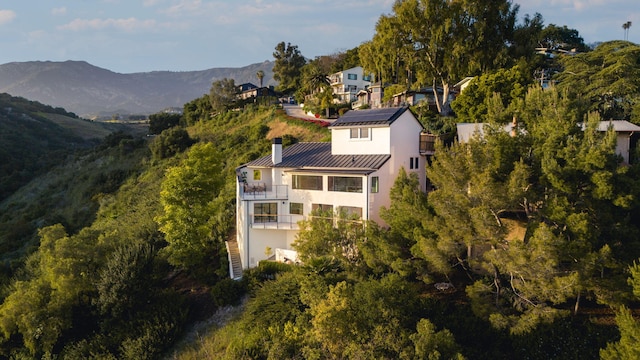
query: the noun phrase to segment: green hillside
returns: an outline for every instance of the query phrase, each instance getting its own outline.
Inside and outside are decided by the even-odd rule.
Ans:
[[[48,353],[63,353],[65,358],[83,358],[97,351],[120,358],[154,358],[176,339],[187,324],[208,316],[214,304],[207,289],[219,279],[226,279],[226,253],[212,254],[209,266],[178,267],[168,261],[171,248],[159,230],[158,218],[163,212],[161,193],[164,180],[172,170],[179,169],[198,149],[207,148],[214,153],[213,162],[219,163],[217,198],[220,212],[232,214],[236,166],[269,152],[271,137],[282,136],[287,142],[328,140],[328,129],[286,116],[280,109],[266,108],[227,113],[210,120],[203,120],[190,127],[170,129],[155,138],[139,137],[118,133],[110,134],[96,147],[67,154],[59,163],[17,190],[0,203],[0,252],[2,259],[0,322],[0,356],[41,356]],[[193,150],[178,147],[175,135],[186,130]],[[219,219],[220,227],[226,229],[222,237],[231,236],[234,216]],[[35,336],[35,331],[41,331],[48,336]]]
[[[96,123],[78,118],[75,114],[67,112],[60,108],[55,108],[32,101],[6,94],[0,94],[0,202],[6,197],[36,176],[45,172],[54,165],[60,163],[69,153],[94,146],[104,137],[117,130],[121,130],[115,125]]]

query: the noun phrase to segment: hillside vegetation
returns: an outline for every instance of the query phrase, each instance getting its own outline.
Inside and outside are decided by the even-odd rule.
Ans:
[[[0,240],[3,258],[2,303],[0,307],[0,352],[3,356],[37,358],[49,354],[58,354],[63,358],[75,359],[93,356],[136,359],[155,358],[179,336],[187,323],[207,316],[215,304],[206,288],[227,276],[226,254],[223,243],[219,253],[207,253],[203,263],[177,266],[171,261],[179,251],[177,244],[167,243],[159,229],[159,220],[165,212],[161,193],[171,175],[204,154],[212,155],[211,161],[197,166],[219,164],[218,172],[211,176],[216,179],[215,197],[221,214],[233,214],[235,189],[235,166],[269,152],[271,136],[282,136],[287,142],[327,140],[327,130],[314,124],[290,118],[275,108],[248,108],[240,112],[230,112],[209,120],[205,119],[187,128],[171,128],[154,138],[136,137],[119,132],[109,135],[96,147],[68,154],[58,164],[15,191],[0,204]],[[220,218],[216,224],[223,232],[219,242],[232,235],[233,215]],[[176,133],[185,131],[190,141],[185,143]]]

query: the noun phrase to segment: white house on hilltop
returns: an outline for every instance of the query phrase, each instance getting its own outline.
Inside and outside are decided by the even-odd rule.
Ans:
[[[356,67],[345,70],[329,75],[329,82],[337,102],[346,103],[357,101],[357,93],[362,90],[366,90],[371,84],[371,75],[365,75],[363,69],[360,65]]]
[[[240,278],[242,270],[256,266],[259,261],[267,259],[273,254],[278,261],[296,260],[297,255],[291,246],[298,231],[297,222],[306,218],[315,209],[342,211],[359,216],[362,220],[372,220],[384,225],[379,215],[379,208],[390,205],[389,193],[401,167],[419,175],[421,189],[426,189],[425,165],[427,156],[432,154],[431,148],[426,144],[422,126],[408,108],[385,108],[347,112],[330,126],[332,142],[299,143],[283,148],[281,138],[273,139],[272,154],[247,163],[237,168],[237,244],[228,242],[233,278]]]

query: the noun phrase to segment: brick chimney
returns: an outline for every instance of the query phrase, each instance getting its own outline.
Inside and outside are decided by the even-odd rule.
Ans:
[[[279,138],[274,138],[272,141],[272,161],[274,165],[278,164],[283,161],[282,160],[282,138],[277,137]]]

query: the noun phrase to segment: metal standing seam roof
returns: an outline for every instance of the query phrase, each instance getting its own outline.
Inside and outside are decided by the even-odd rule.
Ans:
[[[330,125],[330,127],[346,127],[351,126],[374,125],[389,125],[401,116],[409,107],[393,107],[391,108],[370,109],[364,110],[352,110],[347,112]]]
[[[271,154],[260,158],[245,164],[244,166],[251,167],[265,167],[290,168],[298,170],[326,170],[324,171],[338,170],[367,173],[381,168],[384,164],[391,156],[387,154],[367,155],[332,155],[331,150],[331,143],[327,142],[310,142],[306,143],[297,143],[284,148],[282,154],[282,161],[274,166]]]

